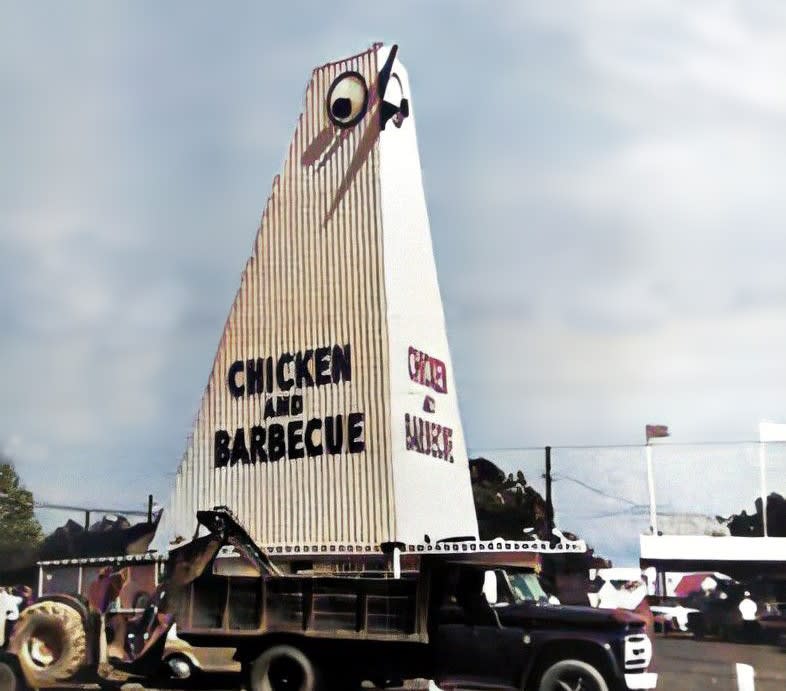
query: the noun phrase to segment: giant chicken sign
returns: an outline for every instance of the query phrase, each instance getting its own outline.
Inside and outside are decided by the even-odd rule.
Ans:
[[[320,549],[378,549],[381,543],[477,535],[477,524],[423,190],[409,82],[395,47],[375,45],[369,51],[314,69],[281,175],[276,177],[237,295],[232,305],[157,541],[160,547],[195,536],[196,510],[227,505],[259,545]]]

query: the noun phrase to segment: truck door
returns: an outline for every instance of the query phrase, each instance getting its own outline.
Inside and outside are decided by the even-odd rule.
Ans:
[[[520,630],[502,627],[496,612],[483,591],[487,572],[482,567],[452,567],[434,580],[432,594],[431,638],[434,665],[438,683],[472,683],[491,684],[498,688],[518,688],[526,648],[522,642]]]

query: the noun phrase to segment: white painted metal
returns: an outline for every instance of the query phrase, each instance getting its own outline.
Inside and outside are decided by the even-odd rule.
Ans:
[[[642,559],[659,560],[723,560],[736,562],[745,561],[786,561],[786,538],[772,537],[739,537],[679,536],[660,536],[640,535],[640,553]]]
[[[437,543],[409,543],[393,549],[401,555],[444,554],[462,554],[529,553],[581,553],[587,550],[586,543],[582,540],[566,540],[553,545],[546,541],[538,540],[520,542],[497,538],[493,540],[473,540]],[[326,544],[324,545],[301,545],[267,546],[262,548],[270,557],[295,555],[306,556],[331,556],[350,557],[372,552],[373,548],[361,545],[348,545]]]
[[[760,493],[763,508],[762,512],[763,534],[765,538],[768,534],[767,507],[768,502],[767,481],[767,444],[759,442],[759,458],[760,480]]]
[[[59,560],[50,560],[37,562],[38,567],[54,565],[60,566],[71,565],[97,565],[102,564],[113,565],[143,563],[150,563],[154,562],[163,563],[166,559],[165,555],[154,554],[149,552],[141,554],[113,556],[97,557],[70,558]]]
[[[627,688],[632,690],[645,689],[655,689],[657,686],[658,674],[653,672],[640,672],[636,673],[627,673],[624,675]]]
[[[761,494],[763,505],[762,517],[763,521],[763,533],[765,537],[768,534],[767,513],[768,496],[767,481],[767,442],[786,442],[786,424],[769,422],[764,421],[759,423],[759,454]]]
[[[645,447],[646,455],[646,463],[648,487],[649,499],[649,509],[651,530],[653,535],[658,535],[657,520],[657,511],[653,463],[652,452],[652,447],[648,442]]]
[[[755,669],[750,665],[742,663],[736,663],[735,668],[738,691],[755,691]]]
[[[420,175],[412,113],[380,129],[380,72],[391,51],[378,45],[367,52],[314,69],[281,176],[276,177],[239,290],[230,311],[196,420],[178,471],[170,505],[165,511],[153,544],[159,550],[193,538],[197,531],[196,510],[227,505],[257,543],[270,547],[327,546],[377,551],[381,542],[411,542],[455,536],[477,536],[477,525]],[[270,462],[246,462],[242,455],[216,468],[216,434],[260,427],[326,418],[362,414],[362,450],[344,448],[338,453]],[[324,347],[350,345],[351,375],[325,385],[282,391],[279,384],[254,395],[232,395],[232,387],[248,386],[248,371],[234,369],[233,362],[272,358]],[[360,74],[368,86],[368,108],[351,127],[340,127],[329,117],[327,99],[338,77],[351,71]],[[443,364],[438,384],[410,375],[409,346]],[[405,427],[406,414],[425,420],[443,443],[432,446],[431,436],[408,449]],[[302,396],[303,411],[265,418],[266,403],[292,391]],[[403,66],[394,61],[388,98],[412,100]],[[353,81],[346,100],[354,109],[359,91]],[[451,430],[452,450],[445,454],[445,428]],[[284,363],[288,376],[294,366]]]
[[[764,422],[760,422],[759,427],[759,438],[760,442],[786,442],[786,424],[782,423]]]
[[[380,180],[385,262],[385,286],[387,299],[391,402],[390,418],[397,535],[403,541],[420,541],[427,532],[432,540],[449,536],[477,536],[478,532],[462,428],[427,215],[413,113],[410,105],[410,115],[399,128],[391,127],[380,140]],[[407,449],[406,417],[451,430],[453,449],[448,460]],[[444,363],[446,393],[412,380],[413,363],[410,348]],[[406,98],[410,93],[408,74],[397,59],[391,76]],[[382,48],[378,59],[381,64],[387,59],[389,49]],[[424,412],[427,395],[433,403],[433,413]]]

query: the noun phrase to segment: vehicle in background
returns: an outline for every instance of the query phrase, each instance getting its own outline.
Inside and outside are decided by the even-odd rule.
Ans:
[[[648,587],[641,571],[635,567],[612,567],[604,569],[590,569],[590,591],[587,596],[591,606],[603,609],[617,609],[633,612],[645,620],[647,635],[654,636],[656,629],[656,618],[650,609],[647,596],[648,592]]]
[[[786,630],[786,617],[784,613],[784,585],[782,581],[761,579],[747,582],[722,581],[714,590],[689,596],[685,603],[697,611],[688,613],[688,627],[695,637],[714,636],[723,640],[741,642],[776,642]]]
[[[775,603],[768,603],[767,610],[758,618],[758,622],[761,632],[762,639],[766,642],[776,644],[783,648],[786,648],[786,603],[779,602]]]
[[[594,607],[608,609],[619,608],[634,611],[648,595],[648,589],[639,568],[614,567],[605,569],[590,569],[590,580],[594,585],[593,592],[589,592],[589,602]]]

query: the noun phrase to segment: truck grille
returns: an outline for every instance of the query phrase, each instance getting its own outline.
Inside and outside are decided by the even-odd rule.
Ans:
[[[626,671],[642,671],[646,669],[651,661],[652,653],[652,645],[650,640],[646,634],[633,634],[625,637],[624,650],[624,662]]]

